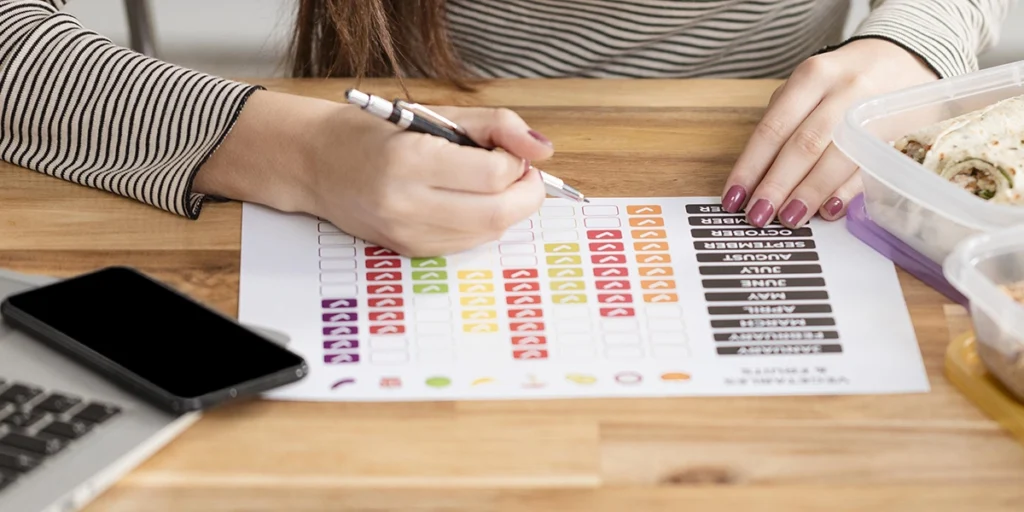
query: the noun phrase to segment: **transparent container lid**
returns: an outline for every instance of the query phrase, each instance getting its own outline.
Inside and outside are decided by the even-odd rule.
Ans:
[[[1004,99],[1024,94],[1024,61],[1022,61],[921,85],[865,100],[849,109],[834,133],[834,144],[871,177],[898,191],[905,198],[961,225],[984,231],[991,231],[1024,223],[1024,207],[990,203],[964,191],[893,148],[891,142],[907,134],[936,122],[977,110]]]
[[[991,346],[1007,356],[1024,352],[1024,306],[998,287],[1024,281],[1024,224],[1015,227],[974,236],[961,243],[947,259],[943,265],[944,273],[948,280],[970,300],[972,316],[979,342]]]

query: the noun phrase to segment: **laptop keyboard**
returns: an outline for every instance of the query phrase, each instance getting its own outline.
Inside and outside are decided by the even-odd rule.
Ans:
[[[88,434],[99,425],[112,421],[122,409],[114,404],[90,401],[74,395],[54,390],[48,390],[24,381],[14,381],[0,377],[0,492],[14,484],[18,478],[37,470],[48,458],[62,452],[70,445],[88,438]]]

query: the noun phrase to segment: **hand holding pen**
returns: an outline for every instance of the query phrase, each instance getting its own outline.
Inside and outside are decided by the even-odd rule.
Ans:
[[[437,136],[462,146],[483,148],[469,137],[462,127],[422,105],[409,103],[402,100],[388,101],[380,97],[368,94],[354,89],[345,92],[348,103],[358,106],[370,114],[394,124],[402,129]],[[589,202],[584,195],[560,179],[542,171],[538,170],[545,185],[548,194],[578,202]]]

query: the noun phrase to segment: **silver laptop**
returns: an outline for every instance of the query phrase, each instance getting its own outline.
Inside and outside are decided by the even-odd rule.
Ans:
[[[85,368],[5,324],[0,322],[0,511],[41,512],[78,510],[183,431],[199,417],[198,413],[175,415],[164,412],[121,390]],[[49,278],[17,275],[6,271],[0,274],[0,300],[11,294],[49,282]]]
[[[127,473],[164,446],[199,418],[199,413],[173,415],[156,408],[117,387],[83,367],[4,323],[0,323],[0,511],[35,512],[68,511],[81,509]],[[53,281],[48,277],[22,275],[0,270],[0,301],[11,294]]]

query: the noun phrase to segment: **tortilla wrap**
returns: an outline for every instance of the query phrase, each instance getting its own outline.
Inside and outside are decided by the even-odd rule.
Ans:
[[[980,115],[980,111],[974,111],[930,125],[922,129],[898,139],[893,145],[895,149],[919,163],[923,163],[927,154],[937,140],[944,134],[967,123]]]
[[[996,203],[1021,204],[1024,187],[1017,175],[1024,167],[1024,96],[1018,96],[993,104],[965,122],[953,123],[937,135],[921,164],[940,176],[983,199]]]

